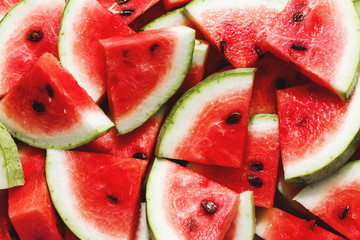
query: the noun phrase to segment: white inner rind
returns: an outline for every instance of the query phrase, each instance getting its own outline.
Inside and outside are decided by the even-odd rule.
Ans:
[[[137,230],[135,240],[149,240],[150,238],[149,230],[147,222],[146,209],[146,204],[145,202],[141,202],[140,214],[139,221],[138,229]]]
[[[163,84],[159,84],[152,92],[151,95],[148,96],[129,113],[124,116],[120,116],[115,119],[115,124],[117,129],[120,134],[124,134],[129,132],[140,126],[158,110],[177,90],[181,85],[189,69],[192,59],[195,41],[195,30],[184,26],[176,26],[168,29],[176,39],[176,46],[172,63],[170,70],[166,75],[161,78],[164,80],[158,80]]]
[[[323,137],[329,141],[327,141],[315,151],[304,153],[302,158],[294,161],[284,163],[284,171],[285,179],[287,180],[308,175],[313,173],[329,165],[347,149],[359,130],[360,126],[360,85],[359,81],[354,91],[354,95],[347,101],[351,101],[345,114],[338,126],[336,131],[327,133],[327,137]]]
[[[8,180],[8,176],[7,172],[6,163],[2,151],[0,151],[0,189],[5,189],[9,187]]]
[[[245,89],[253,88],[252,87],[255,69],[235,69],[211,76],[184,94],[173,108],[162,127],[159,138],[157,148],[157,157],[176,158],[176,149],[184,140],[189,135],[189,131],[194,127],[195,119],[197,119],[204,109],[203,108],[209,104],[213,99],[217,99],[222,96],[226,96],[230,93],[241,92]]]
[[[95,138],[102,133],[113,127],[114,125],[108,117],[99,109],[95,111],[85,111],[81,112],[81,118],[77,124],[65,129],[51,133],[47,132],[39,132],[32,134],[27,132],[27,129],[22,128],[22,125],[12,119],[7,117],[5,111],[0,108],[0,119],[6,126],[11,135],[30,145],[41,148],[62,149],[70,149],[79,146],[88,142]]]
[[[310,211],[324,204],[324,200],[333,193],[335,189],[345,189],[349,187],[353,182],[359,182],[360,176],[360,160],[356,160],[358,161],[351,162],[345,165],[340,169],[329,177],[322,180],[313,184],[309,185],[299,192],[293,199],[298,202]]]
[[[148,221],[152,232],[157,240],[181,239],[175,228],[173,228],[171,224],[169,224],[167,217],[168,213],[164,207],[168,204],[163,202],[164,196],[168,190],[166,183],[166,179],[169,175],[170,171],[170,164],[167,160],[155,158],[155,160],[148,180],[146,193],[147,213]]]
[[[47,150],[46,163],[46,177],[48,186],[52,201],[57,211],[65,223],[74,234],[80,239],[103,240],[119,240],[119,237],[110,236],[103,232],[82,215],[80,209],[82,207],[77,205],[76,194],[72,191],[73,187],[69,173],[69,169],[67,155],[66,151],[56,150]],[[128,239],[127,237],[122,239]]]
[[[162,16],[149,23],[142,28],[142,30],[146,30],[157,29],[166,28],[175,26],[182,25],[188,21],[184,15],[182,14],[183,8],[179,9],[177,9]]]
[[[262,133],[274,130],[274,131],[278,131],[278,124],[279,124],[278,120],[278,116],[275,114],[257,114],[255,115],[249,119],[248,130],[250,132],[262,132]]]
[[[209,49],[209,45],[207,42],[200,40],[195,40],[195,44],[193,56],[191,64],[195,66],[202,66],[206,63],[205,62]]]

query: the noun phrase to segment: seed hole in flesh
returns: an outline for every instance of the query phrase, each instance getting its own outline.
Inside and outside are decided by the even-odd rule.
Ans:
[[[294,14],[293,18],[293,22],[299,22],[303,21],[304,17],[305,16],[301,13],[297,13],[295,14]]]
[[[115,204],[117,204],[119,202],[118,198],[115,197],[115,196],[108,194],[107,197],[110,203]]]
[[[221,40],[220,43],[220,51],[223,56],[225,51],[226,45],[226,44],[225,40]]]
[[[291,47],[292,49],[298,51],[303,52],[307,50],[307,48],[299,44],[293,44]]]
[[[296,124],[298,127],[302,127],[306,122],[306,118],[305,117],[296,122]]]
[[[259,59],[263,58],[263,54],[259,47],[258,48],[255,44],[254,49],[255,47],[255,51],[257,54]]]
[[[280,78],[276,80],[275,85],[275,89],[278,90],[285,89],[286,87],[286,80],[284,78]]]
[[[9,231],[9,235],[10,235],[12,239],[20,239],[14,228],[15,227],[10,227]]]
[[[36,112],[38,113],[42,113],[45,112],[45,108],[44,104],[41,103],[36,100],[35,100],[32,105],[32,109]]]
[[[150,50],[153,54],[155,51],[155,50],[159,48],[159,45],[156,43],[155,43],[150,46]]]
[[[192,218],[189,218],[185,220],[187,222],[185,223],[187,228],[190,232],[194,230],[195,230],[196,227],[195,222]]]
[[[148,158],[146,154],[141,152],[138,152],[134,154],[133,157],[134,158],[144,160]]]
[[[239,121],[240,123],[240,121],[242,117],[241,113],[235,112],[231,114],[225,119],[225,123],[229,124],[230,125],[237,124]]]
[[[47,84],[45,88],[46,88],[46,91],[49,97],[53,98],[54,96],[54,91],[51,85]]]
[[[350,206],[346,206],[346,207],[340,210],[338,216],[339,219],[343,219],[348,215],[349,207]]]
[[[118,13],[122,16],[128,16],[132,15],[135,11],[134,9],[124,9],[122,10]]]
[[[27,40],[34,42],[39,42],[43,37],[43,36],[42,32],[38,30],[34,30],[34,31],[29,32],[26,37]]]
[[[264,167],[262,163],[257,161],[256,162],[252,162],[248,164],[250,165],[248,166],[250,171],[256,172],[260,172],[263,171]]]
[[[116,3],[119,5],[124,4],[129,2],[131,0],[116,0]]]
[[[213,202],[204,200],[204,201],[201,202],[201,204],[203,208],[206,212],[210,214],[214,214],[217,210],[217,205]]]
[[[248,176],[248,178],[247,179],[251,186],[255,188],[259,188],[262,187],[263,183],[261,179],[259,177],[255,176]]]

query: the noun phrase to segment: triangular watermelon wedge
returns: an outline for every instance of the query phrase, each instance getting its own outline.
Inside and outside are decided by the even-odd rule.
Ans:
[[[146,31],[131,35],[109,38],[101,41],[104,48],[106,59],[106,70],[107,76],[106,85],[110,112],[115,123],[117,129],[120,134],[124,134],[129,132],[140,126],[160,108],[177,90],[181,85],[190,67],[192,59],[195,41],[195,32],[193,29],[183,26],[164,29]]]
[[[42,148],[47,148],[66,149],[76,147],[92,140],[102,133],[113,127],[113,123],[109,119],[104,113],[77,83],[70,73],[62,68],[58,60],[52,54],[44,53],[31,68],[0,102],[0,118],[7,128],[10,133],[15,137],[31,145]]]
[[[222,239],[227,231],[237,212],[240,201],[239,195],[229,189],[218,184],[194,172],[168,160],[162,159],[156,159],[149,176],[146,193],[148,222],[155,238],[159,240],[174,239]]]
[[[351,94],[357,80],[355,76],[360,59],[360,18],[351,0],[290,0],[284,11],[279,15],[275,25],[270,29],[266,42],[267,48],[272,52],[282,58],[296,64],[301,70],[305,74],[320,85],[329,89],[344,99],[347,99]]]

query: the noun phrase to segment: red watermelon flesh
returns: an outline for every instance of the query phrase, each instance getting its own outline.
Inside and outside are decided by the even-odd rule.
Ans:
[[[79,240],[78,236],[77,238],[76,236],[69,228],[65,226],[64,236],[64,240]]]
[[[306,239],[313,240],[339,240],[344,239],[315,225],[315,221],[307,221],[303,219],[298,218],[288,213],[276,208],[269,209],[259,209],[256,215],[257,219],[256,234],[264,239],[269,240],[289,239],[287,240],[302,240]]]
[[[15,230],[10,221],[8,214],[8,190],[1,190],[0,193],[0,239],[3,240],[15,240],[19,239],[19,238]]]
[[[309,0],[290,0],[284,11],[279,15],[275,25],[270,29],[268,37],[266,41],[266,48],[283,59],[294,63],[307,75],[314,81],[334,92],[344,99],[348,98],[352,92],[355,80],[353,80],[358,66],[360,48],[358,43],[360,39],[359,27],[360,23],[358,14],[353,5],[352,1]]]
[[[277,15],[282,9],[284,4],[280,2],[272,5],[263,1],[249,1],[245,3],[232,0],[221,1],[211,0],[204,1],[200,0],[195,0],[185,7],[185,12],[190,19],[212,44],[214,44],[233,66],[237,68],[253,66],[256,61],[262,56],[264,42],[267,36],[268,27],[272,25]]]
[[[220,184],[229,188],[237,193],[241,193],[245,191],[253,191],[254,195],[254,201],[255,205],[269,208],[273,206],[278,168],[280,152],[278,135],[277,118],[273,115],[268,115],[269,118],[264,121],[264,126],[253,123],[264,120],[259,119],[257,121],[255,118],[267,117],[264,115],[257,115],[250,120],[248,134],[245,160],[243,164],[240,168],[233,168],[193,163],[188,163],[187,167],[192,170]],[[266,126],[265,124],[269,124],[270,120],[270,125]],[[275,118],[277,120],[273,122]]]
[[[186,4],[192,0],[163,0],[165,6],[167,10],[172,9],[174,9],[182,6]]]
[[[19,153],[23,168],[25,180],[25,185],[9,189],[9,217],[20,239],[34,240],[41,239],[61,240],[62,238],[59,232],[60,223],[58,219],[48,191],[45,175],[45,153],[43,150],[23,145],[19,145]]]
[[[4,0],[0,2],[0,21],[12,7],[17,4],[20,0]]]
[[[61,0],[53,0],[49,1],[45,0],[43,1],[23,1],[11,10],[11,14],[4,18],[0,25],[0,30],[6,32],[0,43],[0,50],[2,57],[0,64],[0,97],[5,94],[19,81],[21,77],[44,52],[49,52],[58,57],[58,37],[60,26],[60,22],[65,2]],[[9,26],[12,26],[12,30],[9,33]]]
[[[130,0],[132,1],[126,0],[98,0],[101,4],[111,12],[115,14],[120,16],[121,20],[126,24],[130,23],[135,19],[142,14],[148,9],[152,7],[155,4],[161,0]]]

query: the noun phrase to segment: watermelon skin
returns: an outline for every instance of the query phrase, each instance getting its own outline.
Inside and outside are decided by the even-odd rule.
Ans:
[[[8,214],[8,191],[6,190],[0,190],[0,239],[5,240],[18,240],[19,238],[15,230],[10,221]]]
[[[329,89],[338,95],[343,99],[347,99],[351,94],[356,83],[355,75],[357,71],[360,58],[360,19],[352,1],[348,0],[344,1],[314,0],[291,0],[281,14],[279,14],[279,19],[270,31],[270,33],[266,41],[266,48],[278,56],[288,61],[295,63],[302,71],[305,74],[318,84]],[[298,20],[294,20],[296,15],[301,16]],[[330,52],[328,46],[333,46]]]
[[[15,137],[31,145],[42,148],[55,148],[62,149],[72,148],[90,141],[113,126],[113,124],[104,113],[92,100],[82,88],[78,85],[76,81],[67,71],[63,69],[58,61],[53,55],[46,53],[39,58],[29,71],[25,73],[20,81],[0,102],[0,118],[4,123],[10,133]],[[20,98],[23,104],[17,104]]]
[[[282,11],[286,4],[286,1],[243,0],[239,1],[233,0],[224,0],[220,1],[214,0],[195,0],[185,6],[185,13],[201,32],[205,35],[208,40],[220,50],[233,66],[237,68],[254,66],[254,64],[262,55],[264,42],[266,38],[268,29],[280,11]]]
[[[148,179],[146,194],[147,210],[148,221],[151,229],[156,239],[222,239],[236,214],[240,202],[239,195],[224,187],[177,164],[164,159],[158,159],[156,158]],[[218,207],[216,212],[212,215],[207,213],[200,203],[205,200],[215,202]]]
[[[11,88],[19,81],[22,76],[42,54],[49,52],[58,57],[57,47],[61,16],[65,4],[63,0],[25,0],[16,5],[6,16],[1,22],[0,29],[3,35],[0,42],[0,52],[2,57],[0,63],[0,95],[1,97],[8,93]],[[27,35],[33,31],[40,31],[42,35],[41,41],[31,41],[27,39]],[[45,24],[43,19],[47,19]]]
[[[240,168],[233,168],[193,163],[189,163],[186,167],[220,184],[229,188],[237,193],[241,193],[245,191],[253,191],[254,195],[254,201],[256,206],[271,208],[273,206],[274,200],[280,153],[279,141],[278,120],[276,115],[268,114],[260,114],[252,117],[249,121],[245,161]],[[252,179],[260,179],[261,185],[255,187],[251,183]],[[264,169],[256,171],[252,166],[258,166],[260,162],[263,168]]]
[[[23,165],[25,180],[25,185],[9,189],[9,197],[8,201],[9,205],[9,217],[20,239],[36,240],[39,239],[48,239],[61,240],[62,238],[58,228],[61,225],[58,219],[48,191],[45,175],[45,151],[25,145],[19,145],[19,154]]]
[[[142,170],[147,163],[144,161],[133,159],[120,159],[111,155],[73,151],[47,150],[46,177],[53,202],[61,217],[65,223],[75,235],[81,239],[132,239],[135,232],[139,212],[140,202],[140,190],[143,173]]]
[[[343,238],[314,225],[315,221],[307,221],[303,219],[298,218],[288,213],[276,208],[269,209],[259,209],[256,214],[257,218],[256,234],[264,239],[269,240],[276,240],[280,239],[287,240],[301,240],[305,239],[318,240],[339,240]]]
[[[120,134],[124,134],[129,132],[140,126],[164,104],[176,91],[181,85],[190,67],[194,48],[195,36],[195,30],[182,26],[172,28],[155,30],[141,32],[137,34],[111,38],[100,41],[104,48],[106,59],[107,83],[107,92],[110,112],[115,123],[117,129]],[[122,68],[122,72],[117,70]]]
[[[255,69],[235,69],[210,76],[199,84],[192,88],[183,95],[175,105],[169,114],[160,132],[156,148],[156,156],[165,158],[176,159],[209,164],[225,166],[238,167],[242,166],[245,153],[245,142],[246,138],[252,85]],[[226,124],[226,119],[233,115],[242,115],[234,124]]]
[[[119,16],[110,13],[100,4],[95,0],[69,0],[66,5],[62,19],[61,24],[59,42],[59,55],[61,63],[74,77],[78,81],[79,85],[85,89],[95,102],[102,102],[106,90],[105,85],[105,61],[99,40],[117,35],[127,35],[135,32],[124,24]]]
[[[351,156],[359,144],[360,137],[358,133],[360,117],[358,110],[357,110],[360,105],[360,90],[357,86],[349,100],[345,103],[336,95],[331,92],[326,88],[311,84],[300,86],[277,91],[277,99],[279,119],[280,143],[285,176],[285,180],[294,185],[299,185],[311,183],[319,180],[329,175],[344,164]]]
[[[357,161],[349,162],[329,177],[316,183],[310,185],[306,187],[295,196],[294,200],[298,202],[315,215],[319,217],[336,230],[345,236],[350,239],[360,239],[359,217],[360,219],[359,210],[360,212],[358,200],[360,195],[358,190],[359,184],[359,174],[360,162],[358,159]]]

